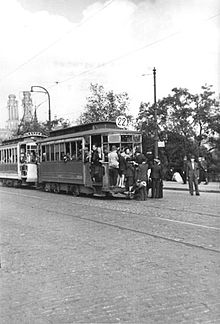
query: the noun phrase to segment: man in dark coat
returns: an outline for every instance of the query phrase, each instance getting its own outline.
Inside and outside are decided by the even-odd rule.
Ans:
[[[151,171],[150,177],[152,180],[152,198],[161,198],[163,197],[162,188],[162,168],[159,159],[154,159],[154,162],[152,166]]]
[[[192,155],[187,163],[186,173],[189,185],[189,192],[192,196],[193,194],[193,186],[194,184],[196,195],[200,196],[199,195],[198,183],[199,175],[199,164],[195,161],[195,157],[196,156]]]

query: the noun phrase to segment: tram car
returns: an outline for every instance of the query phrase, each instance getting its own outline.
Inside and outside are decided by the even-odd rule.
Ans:
[[[23,186],[36,186],[38,181],[37,160],[37,145],[36,141],[42,138],[47,137],[38,132],[30,132],[32,133],[27,133],[21,136],[3,141],[0,145],[0,181],[3,185],[16,187]]]
[[[109,177],[108,152],[110,152],[114,144],[118,149],[129,148],[133,153],[136,147],[142,147],[142,140],[141,135],[138,131],[133,131],[117,127],[115,122],[97,122],[70,127],[58,130],[51,131],[49,137],[38,141],[38,146],[40,158],[38,177],[39,185],[46,191],[71,193],[75,195],[84,194],[98,196],[112,196],[119,192],[119,189],[110,187]],[[94,144],[97,146],[104,157],[99,164],[98,170],[92,168],[91,155],[90,153]],[[91,173],[98,172],[98,176]]]

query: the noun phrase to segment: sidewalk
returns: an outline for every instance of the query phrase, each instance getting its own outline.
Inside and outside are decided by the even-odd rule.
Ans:
[[[163,181],[163,185],[164,189],[175,190],[187,191],[189,190],[188,186],[188,182],[187,184],[180,183],[173,181]],[[220,182],[211,182],[207,185],[205,185],[202,183],[199,184],[199,191],[203,192],[207,192],[220,193]]]

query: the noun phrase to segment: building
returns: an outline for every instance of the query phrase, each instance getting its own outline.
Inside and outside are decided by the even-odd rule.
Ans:
[[[29,91],[23,91],[23,97],[22,101],[23,113],[22,122],[29,122],[33,120],[33,104],[31,96],[31,92]]]
[[[18,100],[17,102],[16,97],[14,94],[10,94],[8,97],[7,107],[8,111],[8,115],[9,117],[7,123],[7,128],[11,131],[15,131],[18,129],[19,121],[18,104]]]

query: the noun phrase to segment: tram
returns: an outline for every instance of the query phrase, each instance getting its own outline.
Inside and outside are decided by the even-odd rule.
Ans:
[[[23,186],[34,186],[38,183],[37,160],[37,145],[36,141],[45,136],[38,132],[30,132],[21,136],[7,140],[3,141],[0,145],[0,181],[3,185],[16,187]]]
[[[98,196],[112,196],[119,192],[114,188],[110,188],[109,175],[109,168],[107,156],[108,152],[110,152],[113,145],[120,149],[129,148],[131,152],[134,152],[136,147],[142,147],[142,139],[141,134],[137,131],[132,131],[117,127],[116,122],[97,122],[70,127],[58,130],[51,131],[49,137],[38,141],[38,147],[40,159],[38,174],[38,184],[46,191],[71,193],[75,195],[84,194]],[[94,144],[99,148],[105,158],[100,162],[102,168],[101,176],[98,180],[91,177],[91,156],[87,153],[91,151]]]

